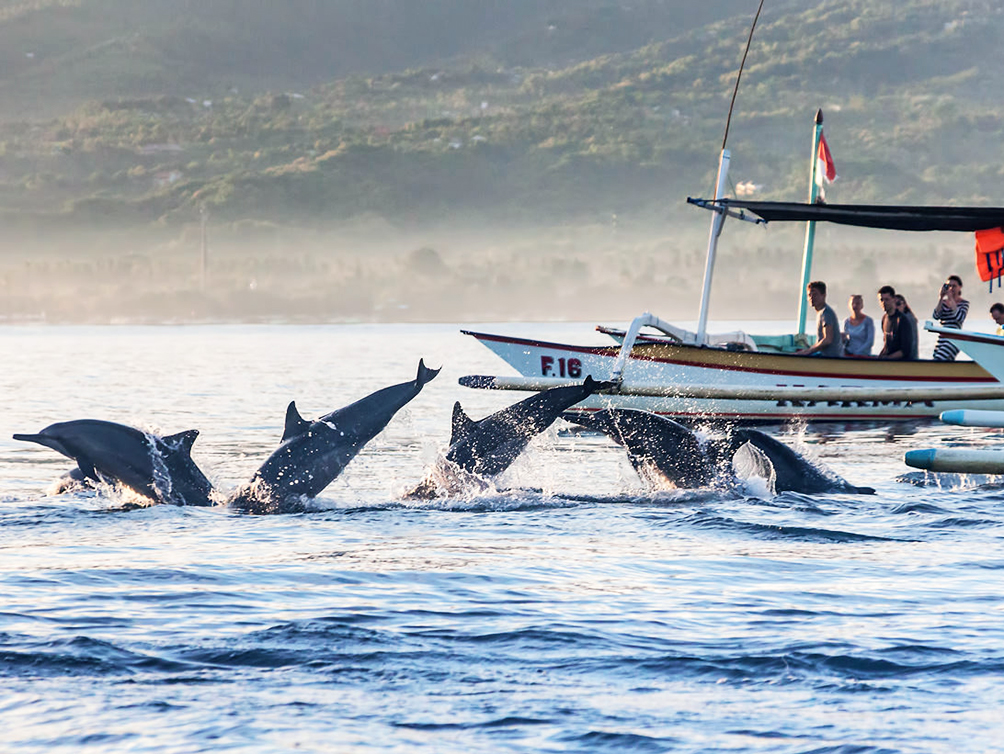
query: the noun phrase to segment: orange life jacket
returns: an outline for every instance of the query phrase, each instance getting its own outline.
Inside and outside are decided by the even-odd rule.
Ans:
[[[998,287],[1001,287],[1001,279],[1004,274],[1004,228],[994,228],[975,232],[976,267],[981,280],[990,282],[990,289],[992,293],[995,277]]]

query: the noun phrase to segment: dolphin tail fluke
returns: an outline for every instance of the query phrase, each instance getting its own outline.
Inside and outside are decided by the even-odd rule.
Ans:
[[[612,381],[598,381],[593,379],[591,375],[587,375],[583,384],[583,387],[591,394],[614,387],[616,383]]]
[[[420,359],[416,379],[416,383],[419,388],[422,387],[433,379],[440,373],[441,369],[430,369],[424,365],[424,359]]]

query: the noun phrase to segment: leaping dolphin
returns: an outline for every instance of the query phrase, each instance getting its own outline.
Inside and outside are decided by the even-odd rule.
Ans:
[[[429,369],[420,361],[416,378],[411,381],[384,388],[351,404],[312,421],[303,420],[293,401],[289,404],[280,446],[255,473],[250,481],[237,489],[229,500],[231,506],[248,513],[286,513],[301,512],[305,509],[304,500],[316,496],[336,478],[367,442],[384,429],[396,412],[417,396],[424,386],[441,371]]]
[[[874,488],[854,486],[836,475],[826,473],[785,444],[765,433],[754,429],[737,429],[729,435],[727,448],[733,452],[746,442],[762,451],[768,458],[776,474],[776,488],[778,492],[791,491],[806,494],[837,492],[857,494],[875,494]]]
[[[660,480],[670,481],[675,487],[694,488],[711,486],[718,475],[717,458],[709,457],[707,450],[690,429],[671,419],[646,411],[627,409],[605,409],[593,412],[577,412],[566,414],[564,418],[585,427],[601,431],[627,450],[628,458],[636,472],[646,481],[657,485]]]
[[[209,506],[214,504],[212,484],[191,458],[192,446],[199,433],[195,429],[164,437],[150,434],[129,426],[101,420],[76,420],[49,425],[37,434],[13,434],[14,439],[44,445],[76,461],[79,473],[70,472],[68,479],[102,481],[127,487],[155,502],[182,505]]]
[[[448,466],[474,476],[484,478],[494,477],[508,468],[523,451],[531,439],[545,430],[569,408],[597,391],[611,387],[613,383],[596,381],[588,375],[582,384],[553,388],[536,394],[478,421],[469,418],[458,402],[454,404],[450,446],[445,458]],[[408,495],[412,497],[432,497],[439,493],[439,485],[431,475]]]
[[[732,476],[732,462],[739,450],[747,444],[759,451],[772,468],[775,475],[774,488],[776,492],[792,491],[807,494],[838,492],[873,494],[874,488],[854,486],[842,479],[825,473],[785,444],[758,430],[739,429],[720,437],[710,437],[701,443],[692,431],[675,421],[646,411],[631,409],[605,409],[595,412],[566,414],[565,418],[586,427],[600,430],[627,449],[629,460],[642,477],[650,481],[657,477],[677,487],[689,488],[706,486]]]

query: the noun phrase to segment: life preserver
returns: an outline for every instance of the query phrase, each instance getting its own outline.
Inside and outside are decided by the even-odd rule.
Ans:
[[[976,267],[981,280],[990,282],[990,289],[992,293],[994,278],[999,288],[1001,284],[1001,279],[1004,274],[1004,228],[994,228],[975,232]]]

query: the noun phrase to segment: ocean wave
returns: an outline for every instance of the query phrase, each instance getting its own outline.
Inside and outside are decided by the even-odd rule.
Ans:
[[[761,537],[809,542],[894,542],[915,541],[875,535],[861,534],[853,532],[802,526],[765,524],[739,520],[709,512],[698,512],[686,518],[685,523],[700,529],[719,529],[725,531],[741,531]]]
[[[183,664],[156,656],[123,649],[109,642],[94,639],[84,636],[79,636],[69,639],[52,641],[34,645],[28,641],[28,649],[0,649],[0,676],[15,677],[52,677],[101,676],[131,674],[139,671],[150,672],[175,672],[187,666]]]
[[[956,516],[949,516],[949,517],[926,523],[925,527],[940,529],[951,529],[982,528],[999,527],[1004,525],[1004,521],[1000,519],[983,518]]]
[[[664,752],[672,750],[678,743],[676,739],[669,737],[649,736],[637,733],[592,730],[587,732],[560,736],[558,740],[563,743],[578,745],[589,751],[603,751]]]
[[[727,656],[676,655],[589,661],[600,664],[608,672],[653,676],[671,674],[675,677],[701,678],[718,682],[760,682],[774,684],[832,684],[839,681],[840,687],[871,681],[892,681],[920,677],[932,678],[982,676],[1004,670],[1004,659],[967,658],[947,650],[943,652],[932,650],[922,652],[899,649],[887,652],[892,657],[885,657],[886,651],[854,651],[834,653],[801,649],[759,654],[739,654]],[[943,655],[944,661],[936,660]]]

